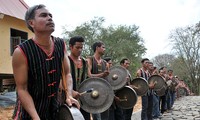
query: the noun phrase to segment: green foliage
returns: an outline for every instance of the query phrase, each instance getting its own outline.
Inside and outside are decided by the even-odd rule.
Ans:
[[[139,66],[140,60],[141,56],[145,54],[146,49],[144,45],[144,42],[142,38],[139,34],[139,29],[140,28],[135,25],[128,26],[124,25],[121,25],[117,26],[111,25],[107,27],[104,27],[103,24],[105,21],[105,19],[101,17],[100,18],[96,17],[92,20],[88,22],[86,22],[81,25],[76,27],[75,30],[70,31],[69,32],[65,26],[64,30],[64,34],[67,41],[69,38],[78,35],[83,36],[85,39],[85,44],[84,49],[82,55],[86,57],[89,56],[93,55],[92,51],[91,46],[95,41],[99,40],[104,42],[106,47],[106,52],[104,56],[107,57],[107,56],[112,57],[114,64],[119,64],[119,63],[122,58],[126,58],[130,59],[131,63],[130,70],[133,73]]]

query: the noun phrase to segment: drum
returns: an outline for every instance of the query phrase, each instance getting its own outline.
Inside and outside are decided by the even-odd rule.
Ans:
[[[64,105],[61,105],[58,116],[58,120],[85,120],[82,114],[79,109],[73,106],[70,107],[69,108],[67,104],[62,104]]]

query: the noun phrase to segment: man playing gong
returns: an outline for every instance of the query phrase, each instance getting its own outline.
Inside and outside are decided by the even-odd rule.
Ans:
[[[153,104],[153,94],[150,89],[145,96],[144,94],[142,97],[142,107],[141,120],[152,120],[152,116]],[[150,76],[150,74],[148,70],[149,60],[148,58],[145,58],[141,60],[142,68],[140,68],[137,72],[137,77],[141,77],[148,81],[148,80]],[[151,89],[155,86],[150,84],[149,87]]]
[[[73,83],[73,97],[77,99],[80,97],[80,93],[78,92],[77,91],[80,85],[86,78],[87,72],[86,74],[87,68],[87,63],[85,59],[81,55],[83,48],[84,42],[84,38],[81,36],[75,36],[71,38],[70,37],[69,43],[69,47],[71,52],[69,56],[68,56],[70,63],[71,72]],[[85,120],[90,120],[90,113],[89,113],[85,111],[81,108],[80,110],[83,115]]]
[[[106,61],[102,59],[102,57],[104,54],[105,50],[105,46],[103,42],[99,41],[95,42],[92,46],[93,52],[94,50],[94,54],[93,56],[88,58],[88,77],[95,77],[104,78],[109,75],[108,69],[108,65]],[[109,118],[109,109],[103,112],[104,113],[96,114],[92,114],[93,118],[93,120],[108,120]]]

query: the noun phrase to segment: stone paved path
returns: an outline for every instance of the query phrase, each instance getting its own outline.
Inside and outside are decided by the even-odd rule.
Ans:
[[[161,120],[200,120],[200,96],[186,96],[181,98],[180,98],[177,100],[175,102],[172,110],[166,113],[165,113],[161,116]]]
[[[200,96],[185,96],[181,98],[180,98],[177,100],[175,102],[172,110],[165,113],[161,116],[160,120],[200,120]],[[137,111],[139,112],[136,112],[132,114],[132,119],[130,120],[141,120],[141,111]]]

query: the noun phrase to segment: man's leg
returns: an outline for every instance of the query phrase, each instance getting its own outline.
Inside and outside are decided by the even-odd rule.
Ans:
[[[152,120],[153,119],[152,115],[153,107],[153,95],[149,95],[148,98],[148,103],[147,114],[148,120]]]
[[[141,120],[147,120],[148,119],[147,116],[147,112],[148,100],[148,96],[147,97],[146,95],[141,97],[142,99],[142,109],[141,116]]]

